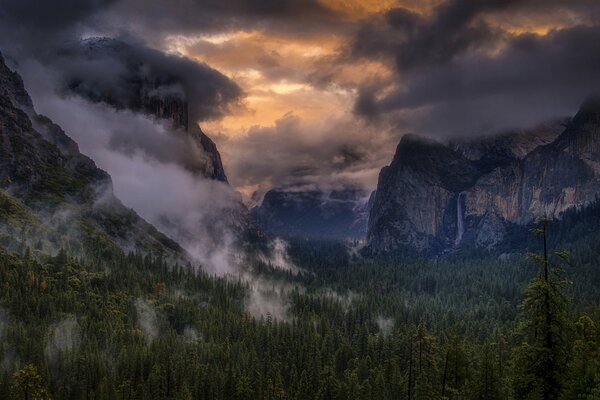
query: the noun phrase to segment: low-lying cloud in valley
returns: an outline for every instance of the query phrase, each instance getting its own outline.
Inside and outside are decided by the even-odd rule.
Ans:
[[[385,130],[356,121],[348,116],[336,116],[320,121],[305,120],[291,113],[277,120],[273,126],[256,126],[249,129],[245,134],[238,137],[223,140],[223,157],[227,164],[231,182],[247,195],[257,192],[262,194],[271,187],[293,187],[308,190],[338,190],[348,187],[372,188],[380,169],[393,154],[397,139],[389,129]]]
[[[238,239],[239,231],[229,224],[232,212],[244,212],[240,195],[226,183],[202,177],[190,170],[184,156],[189,150],[187,134],[172,127],[170,121],[157,120],[149,116],[127,110],[118,111],[107,104],[91,102],[79,96],[65,96],[56,89],[59,79],[52,70],[34,60],[20,65],[23,75],[30,88],[36,109],[43,114],[51,115],[60,126],[77,141],[82,152],[91,156],[99,166],[112,175],[115,194],[127,205],[183,246],[206,273],[247,281],[249,290],[247,308],[254,317],[269,314],[278,319],[285,319],[289,290],[276,280],[265,281],[244,270],[243,264],[249,260]],[[285,242],[275,239],[259,257],[261,261],[275,268],[296,272],[297,268],[287,255]],[[138,303],[143,316],[148,316],[146,303]],[[154,336],[147,332],[150,339]]]
[[[51,116],[79,145],[82,152],[91,156],[99,166],[112,176],[115,193],[126,205],[132,207],[143,217],[154,224],[165,233],[178,240],[209,272],[221,275],[228,272],[229,260],[222,258],[233,256],[234,251],[227,247],[233,242],[222,216],[230,209],[239,208],[240,196],[228,185],[218,181],[201,178],[188,170],[181,154],[188,149],[185,133],[174,132],[167,121],[157,121],[148,116],[125,110],[118,111],[102,103],[93,103],[76,96],[58,96],[53,85],[51,72],[39,63],[33,62],[22,66],[22,72],[28,84],[38,112]],[[47,82],[40,82],[36,77]]]
[[[47,338],[44,351],[47,360],[51,365],[55,363],[57,358],[62,354],[77,350],[81,341],[80,327],[77,319],[73,316],[68,316],[51,326],[47,334]]]
[[[319,0],[201,2],[177,0],[171,2],[131,0],[63,0],[43,4],[29,0],[0,1],[0,49],[23,76],[38,112],[55,120],[100,167],[112,175],[115,193],[124,203],[181,244],[210,274],[239,276],[237,265],[244,255],[230,223],[245,212],[241,200],[256,204],[269,189],[330,191],[358,187],[367,193],[375,188],[380,169],[390,162],[400,137],[408,131],[445,140],[458,136],[479,136],[500,130],[527,127],[551,118],[572,114],[587,95],[600,90],[600,6],[593,0],[503,1],[436,0],[417,3],[403,0],[374,2]],[[230,185],[202,177],[200,173],[211,161],[183,129],[189,119],[191,125],[199,122],[220,149]],[[179,126],[147,116],[138,101],[146,78],[156,85],[144,95],[183,100],[166,106],[166,113],[179,114]],[[265,288],[258,283],[248,304],[252,310],[265,310],[283,317],[286,308],[263,307]],[[284,270],[294,270],[276,242],[270,260]],[[88,40],[99,35],[116,39]]]

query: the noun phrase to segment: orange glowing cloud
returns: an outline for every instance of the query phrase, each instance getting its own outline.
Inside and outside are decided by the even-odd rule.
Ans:
[[[398,2],[394,0],[364,1],[358,0],[321,0],[321,3],[325,6],[351,20],[358,20],[373,14],[381,13],[395,6],[397,6]]]
[[[230,27],[223,31],[200,32],[193,34],[172,33],[162,40],[166,50],[207,64],[223,73],[237,83],[245,94],[241,104],[221,119],[201,122],[203,129],[217,142],[227,167],[233,171],[231,182],[249,199],[254,192],[262,192],[279,182],[271,177],[272,171],[261,171],[265,180],[244,178],[245,170],[242,154],[251,146],[256,153],[262,151],[265,143],[276,143],[288,128],[280,122],[298,118],[303,129],[318,129],[329,133],[315,136],[324,141],[341,134],[329,126],[343,127],[344,135],[363,135],[365,128],[353,111],[359,90],[376,86],[378,99],[401,89],[409,84],[396,63],[396,43],[403,38],[393,36],[395,31],[382,29],[382,41],[390,40],[390,46],[382,56],[356,57],[351,47],[362,27],[368,25],[387,24],[386,13],[393,8],[402,7],[420,15],[412,41],[436,26],[440,5],[454,6],[444,0],[381,0],[373,1],[351,0],[319,0],[320,4],[337,16],[330,24],[313,23],[308,30],[298,26],[274,28],[268,24]],[[476,26],[481,23],[490,28],[489,40],[467,49],[489,56],[501,55],[512,37],[523,34],[547,35],[553,31],[582,24],[579,15],[554,11],[524,12],[519,4],[513,7],[481,8],[464,24]],[[385,132],[381,148],[372,150],[383,156],[360,166],[376,172],[389,155],[382,148],[392,148],[398,125]],[[263,129],[273,136],[261,136],[261,144],[255,145],[250,136]],[[377,173],[369,173],[363,181],[374,185]],[[311,132],[294,131],[298,135],[311,136]],[[320,121],[335,121],[323,125]],[[330,162],[335,163],[338,158],[334,156]],[[296,160],[297,165],[302,166],[302,160]],[[315,144],[310,150],[320,148]],[[353,140],[345,136],[344,141]]]
[[[344,113],[351,109],[355,94],[354,88],[366,81],[378,79],[389,79],[391,72],[388,67],[376,61],[365,61],[342,63],[335,61],[348,39],[340,35],[327,34],[316,37],[293,39],[283,36],[274,36],[258,31],[239,31],[198,37],[174,36],[166,39],[169,50],[211,65],[237,82],[246,94],[244,105],[221,120],[205,122],[203,126],[209,131],[228,136],[242,135],[251,127],[257,125],[271,125],[283,116],[291,112],[300,118],[318,119],[328,115]]]

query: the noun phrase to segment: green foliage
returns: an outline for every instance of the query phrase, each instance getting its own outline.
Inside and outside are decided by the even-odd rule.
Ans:
[[[562,399],[597,399],[600,392],[600,359],[596,326],[600,320],[600,308],[591,306],[600,296],[593,286],[577,284],[583,279],[594,282],[600,272],[590,267],[595,259],[578,261],[566,272],[581,291],[570,307],[563,300],[568,290],[559,274],[552,274],[548,284],[540,277],[534,277],[522,300],[522,293],[532,274],[529,262],[512,259],[501,261],[487,259],[354,261],[343,257],[339,245],[296,244],[292,251],[304,271],[297,276],[276,271],[265,265],[248,265],[257,276],[304,287],[289,293],[287,321],[268,316],[253,318],[246,310],[249,286],[233,279],[216,278],[147,256],[111,251],[110,242],[90,226],[87,234],[97,246],[89,257],[76,257],[65,247],[56,257],[38,257],[26,252],[0,252],[0,398],[7,398],[24,380],[14,374],[28,364],[35,365],[41,386],[54,399],[293,399],[413,399],[534,399],[547,376],[560,381]],[[553,343],[561,343],[561,348],[546,352],[544,311],[550,309]]]
[[[22,369],[14,373],[12,377],[12,382],[10,394],[12,400],[50,400],[51,398],[43,384],[42,379],[34,365],[28,364]]]
[[[587,315],[582,315],[575,324],[576,334],[572,349],[572,358],[568,366],[568,374],[562,399],[567,400],[573,400],[582,398],[591,399],[596,398],[599,393],[600,383],[600,345],[596,323]]]
[[[560,277],[561,270],[552,266],[547,254],[546,229],[546,222],[539,233],[543,236],[543,253],[539,255],[535,254],[531,256],[539,266],[540,272],[531,282],[526,289],[525,298],[519,309],[520,313],[515,333],[519,342],[514,351],[513,386],[516,398],[552,400],[558,399],[561,393],[563,377],[568,359],[568,338],[567,305],[568,301],[564,291],[567,281]],[[564,258],[564,253],[559,253],[560,258]]]
[[[0,190],[0,223],[15,227],[20,228],[39,223],[38,219],[32,214],[30,210],[13,197],[9,195],[2,190]]]

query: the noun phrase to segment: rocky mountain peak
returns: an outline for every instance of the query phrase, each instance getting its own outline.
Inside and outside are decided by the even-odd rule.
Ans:
[[[565,129],[556,142],[553,147],[555,151],[566,151],[572,154],[585,155],[584,158],[597,158],[592,154],[600,152],[600,96],[591,96],[582,104],[574,117],[570,120]]]
[[[423,253],[443,253],[465,245],[490,248],[502,240],[510,226],[525,225],[540,217],[560,218],[563,212],[574,207],[584,207],[600,195],[600,101],[595,97],[586,101],[572,120],[555,120],[527,131],[506,133],[482,139],[457,141],[446,145],[410,135],[402,138],[391,165],[382,169],[372,210],[370,214],[367,249],[375,253],[390,252],[406,249]]]
[[[0,53],[0,93],[10,99],[14,105],[21,108],[32,109],[33,107],[31,99],[25,89],[21,77],[15,72],[9,69],[1,52]]]
[[[225,173],[220,154],[215,143],[207,136],[197,124],[194,124],[193,128],[189,129],[189,133],[207,154],[208,158],[208,163],[203,172],[210,178],[224,182],[228,181]]]
[[[577,113],[573,118],[572,123],[577,125],[592,124],[600,124],[600,95],[594,95],[586,99],[579,109]]]
[[[480,138],[472,138],[457,140],[450,142],[449,146],[470,160],[477,161],[483,168],[494,168],[500,164],[505,164],[514,160],[523,158],[532,151],[538,147],[552,142],[558,137],[568,124],[568,119],[563,118],[547,122],[525,131],[510,131],[503,133]]]
[[[405,164],[410,163],[413,161],[420,161],[414,156],[416,156],[415,152],[421,153],[423,152],[428,153],[432,153],[440,151],[442,152],[446,151],[445,147],[435,140],[416,135],[416,134],[409,133],[402,136],[402,137],[397,147],[396,152],[391,164],[393,165],[401,162]]]
[[[459,191],[470,185],[478,176],[480,172],[476,164],[459,153],[439,142],[412,134],[408,134],[402,138],[397,148],[396,154],[387,172],[392,175],[388,178],[383,175],[382,179],[395,179],[398,173],[413,174],[426,181],[443,187],[450,191]]]
[[[135,47],[115,39],[103,38],[89,38],[76,43],[71,43],[60,50],[60,56],[72,64],[85,63],[92,72],[82,71],[77,68],[72,68],[62,90],[75,94],[95,103],[101,103],[119,110],[128,110],[171,122],[174,135],[188,134],[184,140],[191,139],[190,151],[185,157],[189,171],[206,178],[227,182],[221,157],[215,144],[198,126],[197,121],[191,121],[190,103],[186,83],[183,78],[162,65],[165,61],[152,50]]]

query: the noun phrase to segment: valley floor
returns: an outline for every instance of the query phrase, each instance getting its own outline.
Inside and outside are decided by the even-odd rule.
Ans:
[[[63,253],[40,261],[33,258],[28,247],[17,253],[0,250],[0,398],[71,399],[496,399],[524,398],[517,391],[529,386],[537,391],[544,377],[526,375],[528,351],[521,342],[527,339],[527,324],[537,324],[518,312],[527,282],[537,275],[537,266],[523,258],[500,262],[483,259],[435,261],[351,261],[340,243],[291,242],[290,254],[304,270],[299,275],[272,269],[267,265],[251,265],[254,275],[273,283],[261,286],[261,301],[278,303],[285,312],[281,315],[252,315],[249,283],[191,272],[186,267],[170,267],[158,260],[136,255],[80,260]],[[574,282],[563,292],[573,300],[561,315],[561,352],[565,357],[554,367],[561,372],[559,386],[562,399],[596,399],[600,391],[600,351],[596,328],[600,315],[598,285],[600,272],[593,262],[582,262],[565,274]]]

